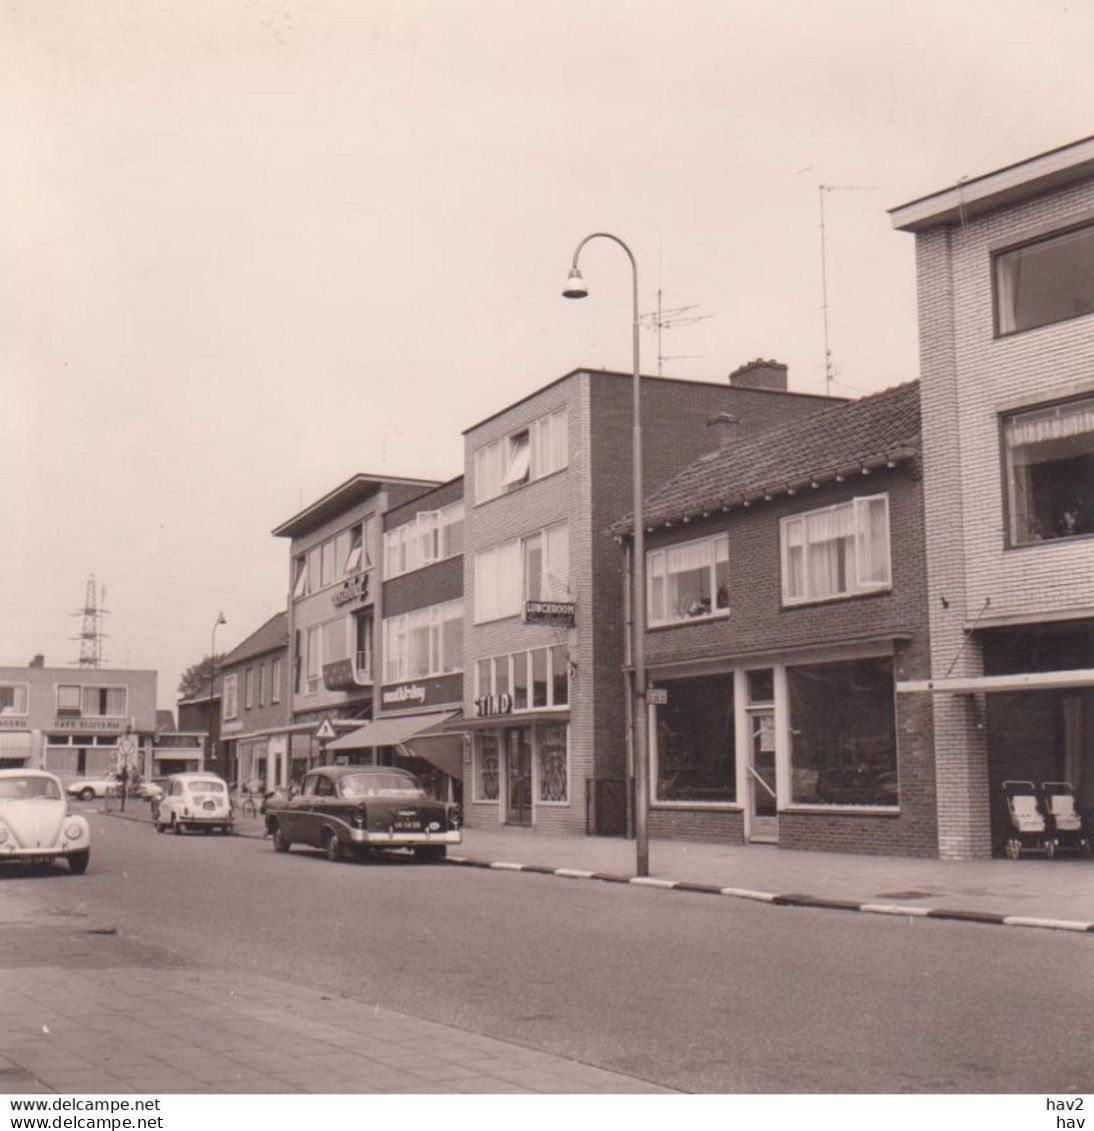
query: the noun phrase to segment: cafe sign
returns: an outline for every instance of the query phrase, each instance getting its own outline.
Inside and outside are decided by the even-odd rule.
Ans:
[[[337,607],[366,600],[368,596],[368,574],[360,573],[344,580],[334,591],[331,597],[333,604]]]
[[[527,601],[525,605],[524,622],[530,624],[541,624],[565,627],[573,627],[575,623],[575,615],[576,607],[574,602],[540,601]]]
[[[382,701],[384,706],[396,705],[409,702],[422,705],[426,699],[426,690],[423,686],[414,684],[403,684],[382,691]]]

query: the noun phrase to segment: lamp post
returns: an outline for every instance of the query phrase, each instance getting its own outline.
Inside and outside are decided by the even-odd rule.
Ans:
[[[215,762],[215,747],[214,732],[215,710],[215,688],[216,656],[215,645],[216,631],[219,626],[227,623],[222,610],[215,620],[212,631],[210,662],[210,706],[209,731],[210,761]]]
[[[587,297],[588,291],[578,266],[579,257],[586,244],[595,239],[607,239],[621,248],[629,259],[632,271],[633,318],[632,327],[633,383],[632,475],[634,528],[632,580],[632,656],[634,672],[632,723],[632,745],[634,760],[635,795],[636,875],[643,878],[649,871],[648,826],[649,770],[647,727],[645,644],[646,600],[644,530],[642,514],[642,493],[641,385],[639,339],[638,272],[635,257],[625,242],[616,236],[605,232],[596,232],[583,238],[575,249],[570,273],[562,293],[564,297],[574,299]]]

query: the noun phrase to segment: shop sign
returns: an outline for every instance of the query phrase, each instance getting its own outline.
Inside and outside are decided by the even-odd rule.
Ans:
[[[474,700],[475,715],[479,718],[510,714],[512,710],[512,696],[507,693],[480,696]]]
[[[7,718],[0,716],[0,729],[4,729],[29,730],[28,720],[24,717],[14,718]]]
[[[425,702],[427,695],[426,690],[422,685],[408,684],[403,684],[396,687],[382,691],[382,701],[385,706],[410,702],[421,704]]]
[[[225,721],[220,728],[222,735],[228,735],[241,733],[243,729],[243,720],[234,719],[234,720]]]
[[[648,688],[646,694],[647,705],[662,706],[668,705],[668,690],[665,688]]]
[[[575,617],[576,607],[574,602],[534,601],[526,601],[525,606],[524,622],[530,624],[544,624],[558,626],[571,627],[575,626]]]
[[[332,602],[337,607],[367,599],[368,595],[368,575],[363,572],[345,580],[332,594]]]
[[[78,731],[83,733],[95,731],[114,733],[120,733],[124,731],[127,724],[125,720],[112,721],[80,718],[56,718],[53,725],[53,729],[59,731],[65,730],[72,731]]]

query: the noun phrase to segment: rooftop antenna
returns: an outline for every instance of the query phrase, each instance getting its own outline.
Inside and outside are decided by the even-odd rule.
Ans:
[[[81,668],[97,669],[103,665],[103,617],[106,612],[105,605],[106,589],[103,585],[97,601],[96,584],[94,575],[90,575],[86,586],[84,607],[71,615],[82,617],[82,631],[78,636],[71,638],[80,641],[80,651],[76,665]]]
[[[819,185],[821,249],[822,265],[822,308],[823,314],[825,389],[826,396],[831,396],[831,388],[834,377],[829,338],[829,312],[827,278],[826,231],[825,220],[825,194],[840,191],[875,191],[874,186]]]
[[[640,315],[639,321],[643,328],[657,332],[658,375],[663,376],[664,361],[698,357],[703,356],[690,354],[668,355],[663,354],[663,332],[685,326],[689,326],[712,317],[714,315],[697,313],[700,309],[697,304],[665,309],[663,305],[663,291],[659,285],[657,293],[657,306],[655,311]]]

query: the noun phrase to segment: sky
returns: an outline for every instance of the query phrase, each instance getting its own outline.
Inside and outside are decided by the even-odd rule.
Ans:
[[[467,0],[0,0],[0,475],[5,486],[0,539],[0,665],[74,663],[88,577],[105,593],[104,654],[109,666],[158,670],[160,706],[173,706],[180,672],[209,652],[218,612],[217,651],[235,646],[286,603],[289,545],[270,530],[357,472],[446,480],[463,472],[463,429],[576,367],[631,370],[631,278],[621,250],[598,240],[581,254],[590,297],[580,304],[559,298],[576,243],[594,230],[616,233],[637,256],[641,306],[702,318],[641,336],[643,372],[718,382],[752,357],[787,362],[792,391],[826,392],[824,287],[833,394],[856,397],[917,376],[914,238],[892,229],[887,209],[1092,133],[1094,7],[1071,0],[749,0],[554,0],[549,4]]]

